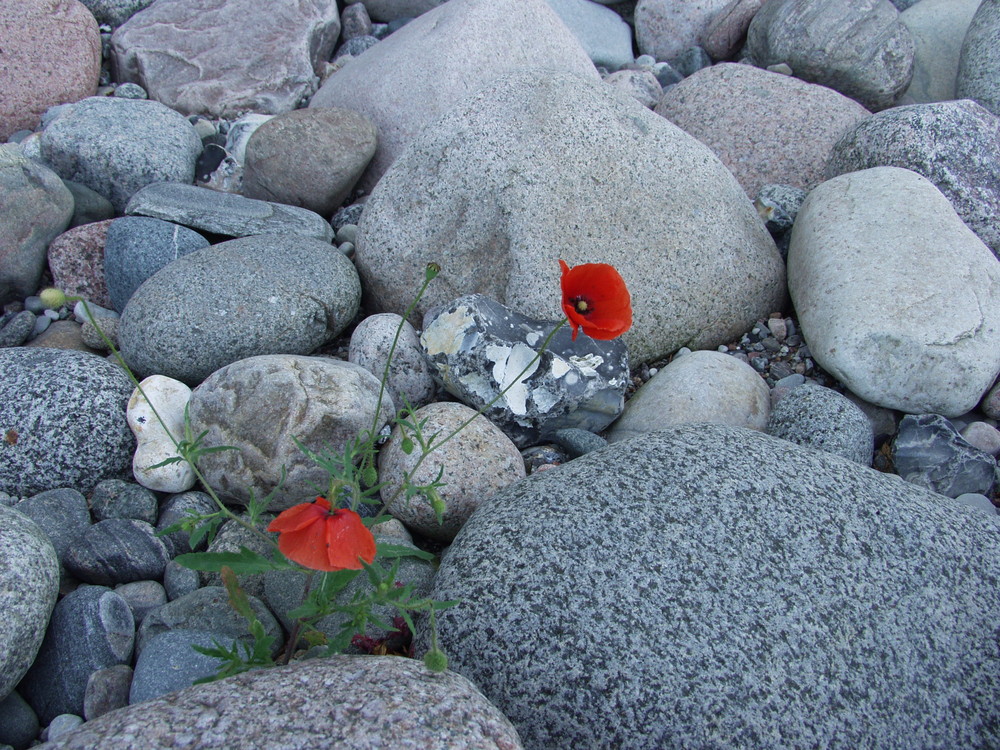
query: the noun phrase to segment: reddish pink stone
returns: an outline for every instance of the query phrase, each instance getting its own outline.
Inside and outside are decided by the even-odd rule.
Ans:
[[[0,143],[18,130],[35,128],[45,110],[54,105],[76,101],[96,93],[101,64],[101,42],[97,22],[86,6],[76,0],[17,0],[0,4]]]
[[[81,296],[102,307],[111,308],[111,302],[106,286],[104,268],[104,250],[108,228],[114,219],[81,225],[64,232],[53,240],[48,249],[48,261],[55,286],[71,296]]]

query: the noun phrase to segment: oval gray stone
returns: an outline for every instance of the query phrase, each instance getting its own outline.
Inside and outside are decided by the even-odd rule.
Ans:
[[[864,412],[849,399],[829,388],[810,384],[803,384],[793,389],[772,408],[766,431],[773,436],[807,447],[828,451],[865,466],[871,466],[874,441],[872,424]]]
[[[155,531],[151,525],[145,522],[126,518],[110,518],[88,527],[75,541],[64,558],[67,570],[77,578],[87,583],[107,586],[134,581],[162,578],[165,566],[170,558],[163,542],[155,536]]]
[[[433,599],[463,602],[436,615],[440,640],[448,651],[451,668],[472,680],[515,723],[527,748],[820,747],[834,737],[851,747],[989,747],[1000,742],[995,710],[1000,696],[1000,657],[995,636],[1000,607],[1000,525],[996,518],[831,454],[801,448],[756,431],[700,423],[677,427],[616,444],[504,489],[467,522],[444,556],[432,589]],[[417,649],[428,641],[422,630]]]
[[[128,363],[142,377],[159,373],[195,385],[223,366],[250,356],[277,353],[308,354],[337,335],[351,322],[359,307],[361,287],[353,264],[328,243],[299,237],[260,235],[228,241],[182,256],[152,276],[136,291],[123,312],[119,333],[120,350]]]
[[[74,541],[92,522],[89,506],[86,497],[78,491],[70,488],[59,488],[39,493],[18,503],[15,507],[38,524],[52,543],[61,563],[64,559]]]

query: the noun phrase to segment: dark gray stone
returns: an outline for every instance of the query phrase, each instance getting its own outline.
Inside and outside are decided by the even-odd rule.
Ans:
[[[952,498],[967,493],[990,494],[995,483],[996,459],[966,442],[947,419],[937,414],[905,415],[901,421],[893,448],[893,458],[896,471],[903,479]]]
[[[94,16],[98,23],[116,27],[122,24],[136,13],[152,4],[153,0],[81,0]]]
[[[163,582],[168,601],[173,601],[193,592],[201,587],[199,572],[183,566],[172,559],[165,568]]]
[[[1000,116],[1000,2],[996,0],[983,0],[976,11],[968,28],[963,42],[956,81],[956,95],[961,98],[971,98],[994,114]]]
[[[107,586],[141,580],[162,578],[164,568],[169,559],[167,550],[162,541],[155,536],[153,527],[146,522],[124,518],[112,518],[97,523],[86,529],[76,540],[65,556],[65,565],[68,571],[77,578],[88,583]]]
[[[173,260],[210,244],[203,236],[189,228],[158,219],[136,216],[119,218],[110,224],[105,245],[104,262],[105,278],[110,299],[115,309],[121,312],[136,289],[149,277]]]
[[[863,120],[845,133],[832,149],[826,167],[827,177],[879,166],[894,166],[914,171],[930,180],[949,200],[961,219],[1000,257],[1000,119],[973,101],[963,100],[909,105],[890,109]]]
[[[360,55],[368,49],[380,41],[376,36],[369,35],[357,36],[346,40],[337,50],[334,56],[334,60],[345,55],[349,55],[356,57]]]
[[[66,713],[55,716],[43,732],[42,738],[48,740],[55,740],[82,725],[84,721],[82,717],[75,714]]]
[[[602,430],[621,414],[624,407],[624,394],[629,381],[628,350],[622,340],[600,341],[581,334],[572,342],[570,326],[564,325],[553,337],[535,365],[506,394],[483,412],[521,448],[536,443],[558,428],[576,427],[595,432]],[[451,303],[432,309],[425,315],[420,339],[436,381],[465,404],[477,410],[486,406],[529,365],[556,323],[526,317],[481,294],[463,296]]]
[[[0,701],[0,744],[5,744],[17,750],[25,750],[37,738],[40,728],[37,716],[33,710],[15,690],[5,698]]]
[[[229,603],[227,590],[222,587],[206,587],[169,602],[147,615],[138,630],[136,645],[136,651],[139,656],[153,638],[163,632],[179,629],[201,630],[228,636],[253,643],[246,619],[234,610]],[[275,637],[273,653],[277,653],[284,645],[284,638],[280,624],[264,604],[257,597],[248,596],[251,607],[263,625],[267,634]]]
[[[89,507],[85,496],[76,490],[68,488],[60,488],[42,492],[24,500],[16,505],[16,509],[29,517],[45,532],[52,544],[61,563],[76,538],[92,524]]]
[[[126,601],[131,610],[137,627],[149,612],[168,602],[164,587],[159,581],[151,580],[140,580],[118,585],[114,590]]]
[[[34,331],[36,323],[36,315],[27,309],[13,315],[0,326],[0,347],[16,347],[22,345]]]
[[[698,71],[711,65],[712,61],[707,52],[701,46],[694,46],[687,49],[679,55],[673,58],[669,62],[670,66],[683,77],[687,77]]]
[[[127,363],[142,377],[159,373],[195,385],[226,365],[252,356],[277,353],[308,354],[341,333],[355,317],[360,303],[360,282],[353,264],[328,243],[295,236],[261,235],[228,241],[182,256],[147,280],[132,297],[123,312],[119,332],[120,349]]]
[[[59,566],[53,546],[42,530],[28,516],[5,506],[0,506],[0,611],[3,615],[0,619],[0,696],[6,695],[14,688],[32,663],[41,646],[46,624],[55,605],[59,586]]]
[[[807,195],[807,191],[790,185],[768,184],[761,188],[755,199],[755,205],[769,232],[774,236],[782,234],[791,228],[797,215],[798,211]]]
[[[363,37],[372,33],[372,22],[364,3],[357,2],[348,5],[342,10],[340,18],[341,22],[341,39],[348,40],[357,37]]]
[[[88,679],[84,696],[84,718],[89,721],[111,711],[128,705],[128,697],[133,674],[132,668],[126,664],[118,664],[93,671]]]
[[[84,184],[109,200],[117,211],[123,211],[132,196],[143,186],[163,181],[189,184],[193,182],[196,160],[203,146],[192,124],[181,114],[155,101],[105,97],[89,97],[66,107],[42,131],[40,143],[42,157],[62,178]]]
[[[554,443],[564,449],[572,459],[606,446],[608,441],[592,432],[578,428],[564,428],[553,431],[549,437]]]
[[[235,642],[231,636],[206,631],[186,629],[175,629],[160,633],[149,639],[137,660],[129,694],[129,704],[140,703],[192,685],[195,680],[215,675],[222,664],[220,660],[193,650],[195,645],[208,648],[218,644],[230,650]]]
[[[219,508],[208,494],[199,491],[193,490],[171,496],[163,505],[156,523],[156,529],[158,533],[171,526],[180,522],[191,514],[211,514],[217,512]],[[167,547],[171,557],[193,551],[189,543],[189,533],[181,530],[166,534],[158,536]]]
[[[74,209],[69,228],[114,218],[115,213],[114,206],[103,196],[86,185],[70,180],[63,180],[63,182],[74,198]]]
[[[160,182],[146,187],[134,195],[124,210],[126,214],[157,218],[214,234],[232,237],[273,234],[317,239],[329,243],[334,235],[331,225],[318,214],[303,208],[248,198],[241,195],[220,192],[203,187],[173,182]]]
[[[800,448],[759,432],[720,425],[684,425],[619,443],[509,486],[476,511],[444,554],[432,588],[432,598],[462,602],[437,614],[438,638],[447,650],[450,668],[472,680],[516,725],[526,748],[813,747],[836,741],[846,747],[992,747],[1000,743],[996,708],[1000,699],[1000,654],[995,637],[1000,608],[1000,523],[994,518],[832,454]],[[415,649],[427,646],[427,632],[420,630]]]
[[[135,635],[135,628],[130,609],[122,598],[106,587],[83,585],[64,597],[55,608],[41,648],[35,661],[18,688],[22,695],[35,710],[43,724],[48,724],[56,716],[65,712],[83,716],[84,696],[90,673],[112,665],[130,663]]]
[[[807,447],[830,452],[866,466],[871,466],[874,441],[872,424],[863,411],[846,397],[829,388],[804,384],[792,390],[779,401],[771,411],[766,431],[773,436]]]
[[[156,523],[158,514],[158,501],[156,495],[150,490],[138,484],[117,479],[111,479],[100,482],[95,488],[90,499],[90,506],[94,521],[97,522],[113,518],[133,519],[152,524]]]
[[[27,497],[45,490],[68,487],[88,494],[101,479],[124,475],[129,468],[136,443],[125,419],[125,409],[134,387],[122,369],[96,355],[78,351],[37,347],[0,348],[0,423],[4,430],[3,459],[0,463],[0,491]]]

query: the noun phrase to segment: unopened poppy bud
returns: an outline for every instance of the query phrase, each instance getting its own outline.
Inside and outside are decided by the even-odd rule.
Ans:
[[[447,656],[440,649],[434,648],[425,654],[423,660],[426,668],[433,672],[443,672],[447,670],[448,664]]]
[[[57,288],[52,287],[42,290],[39,294],[39,298],[42,304],[48,309],[57,309],[66,304],[67,299],[65,293]]]
[[[424,492],[425,496],[434,512],[439,524],[443,523],[443,516],[447,509],[447,505],[440,495],[434,487],[429,487]]]
[[[432,280],[440,273],[441,269],[440,265],[434,262],[431,262],[427,264],[425,272],[425,278],[428,282]]]

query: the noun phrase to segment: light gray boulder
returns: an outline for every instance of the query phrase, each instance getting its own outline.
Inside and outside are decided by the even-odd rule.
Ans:
[[[982,0],[970,23],[963,41],[956,81],[956,97],[972,99],[1000,117],[1000,2],[996,0]]]
[[[961,219],[1000,257],[1000,118],[969,99],[895,107],[858,122],[846,131],[829,153],[826,169],[827,177],[878,166],[893,166],[915,171],[930,180],[950,201]]]
[[[204,442],[205,447],[228,445],[238,448],[205,455],[199,465],[209,485],[224,498],[245,505],[252,490],[259,499],[274,491],[269,510],[282,510],[326,492],[329,480],[327,472],[302,453],[295,440],[315,452],[330,451],[335,454],[365,430],[380,429],[396,412],[387,393],[378,407],[379,381],[362,367],[335,359],[278,354],[246,358],[222,368],[194,390],[188,408],[195,435],[207,430]],[[283,468],[287,473],[279,489]]]
[[[729,0],[701,0],[697,2],[676,2],[672,0],[639,0],[635,7],[634,18],[638,48],[641,54],[648,54],[660,61],[669,61],[694,46],[700,45],[704,34],[714,19],[729,4]]]
[[[828,451],[865,466],[871,466],[874,440],[872,423],[863,411],[849,399],[832,389],[812,384],[803,384],[793,389],[781,398],[771,411],[766,431],[771,435],[805,447]]]
[[[700,423],[676,427],[612,445],[504,489],[474,514],[444,554],[431,596],[462,603],[437,615],[439,641],[447,646],[450,668],[473,681],[516,725],[526,748],[811,747],[835,738],[851,747],[988,747],[1000,742],[995,711],[1000,694],[1000,655],[995,638],[1000,611],[1000,525],[997,518],[828,453],[804,449],[756,431]],[[417,649],[428,641],[421,629]]]
[[[108,199],[119,213],[123,211],[130,198],[141,188],[152,183],[163,181],[191,184],[194,179],[196,161],[202,150],[202,143],[193,126],[184,116],[156,101],[128,99],[113,97],[90,97],[65,108],[42,131],[40,140],[41,156],[62,178],[83,184]]]
[[[50,243],[68,227],[73,214],[74,198],[57,174],[45,166],[22,155],[16,145],[2,145],[0,149],[0,304],[21,300],[37,291],[46,262],[46,252]]]
[[[590,0],[546,0],[559,17],[572,32],[595,65],[611,71],[615,71],[633,62],[632,43],[632,30],[619,14],[612,10],[596,4]]]
[[[198,384],[219,368],[246,357],[276,353],[308,354],[343,331],[358,312],[361,289],[353,263],[325,241],[292,236],[258,235],[220,243],[182,256],[157,272],[137,289],[123,311],[119,331],[119,345],[126,362],[141,377],[159,373],[191,384]]]
[[[789,66],[796,77],[830,87],[858,101],[872,112],[893,106],[911,81],[915,45],[908,29],[899,19],[899,11],[887,0],[768,0],[749,24],[744,52],[751,63],[764,68],[783,63]]]
[[[623,337],[633,362],[657,359],[683,346],[710,348],[739,337],[755,320],[780,307],[785,293],[782,258],[740,185],[709,149],[645,107],[601,82],[568,73],[548,71],[512,75],[489,85],[415,139],[369,197],[359,226],[356,260],[368,300],[376,309],[403,313],[423,279],[427,262],[441,262],[443,268],[418,307],[418,314],[465,294],[480,293],[535,319],[558,319],[561,315],[558,261],[611,263],[621,273],[631,293],[634,323]]]
[[[0,620],[0,702],[13,690],[32,664],[41,645],[50,616],[55,606],[59,588],[60,568],[54,547],[45,533],[28,516],[0,504],[0,607],[5,615]]]
[[[914,42],[914,68],[910,84],[899,100],[900,104],[936,102],[956,99],[956,81],[962,45],[972,18],[982,0],[923,0],[901,11],[899,19],[909,30]]]
[[[722,352],[701,350],[688,353],[674,359],[640,387],[627,403],[621,416],[612,426],[608,434],[608,442],[616,442],[678,424],[704,422],[724,424],[758,430],[766,429],[770,410],[768,383],[748,364]]]
[[[341,29],[337,0],[312,0],[306,3],[289,0],[276,0],[264,4],[251,0],[159,0],[136,14],[116,30],[111,38],[112,66],[116,80],[139,83],[152,98],[181,113],[233,119],[248,112],[275,114],[295,109],[314,93],[318,85],[317,69],[330,57]]]
[[[958,216],[947,199],[930,181],[914,172],[894,167],[878,167],[835,177],[814,189],[802,205],[793,228],[788,257],[788,284],[801,329],[814,359],[855,394],[874,404],[913,413],[931,412],[953,417],[971,410],[1000,373],[1000,262]]]
[[[391,352],[392,356],[385,385],[394,404],[401,409],[408,403],[412,408],[418,408],[432,402],[437,389],[414,326],[395,313],[383,313],[365,317],[354,329],[351,335],[348,356],[348,360],[365,368],[381,382]]]
[[[528,68],[550,68],[575,72],[596,79],[600,78],[582,45],[545,0],[452,0],[419,16],[330,76],[311,100],[309,107],[341,107],[367,115],[378,128],[378,145],[374,156],[358,186],[369,193],[404,147],[442,115],[483,86],[511,71]]]
[[[147,750],[150,746],[167,745],[208,721],[214,726],[219,746],[292,747],[297,745],[318,749],[363,750],[394,747],[445,748],[452,750],[520,750],[521,746],[515,727],[465,678],[452,672],[430,673],[419,661],[391,656],[341,656],[303,661],[279,668],[249,672],[217,682],[195,686],[103,716],[43,746],[39,750],[87,750],[98,747],[120,750]]]

